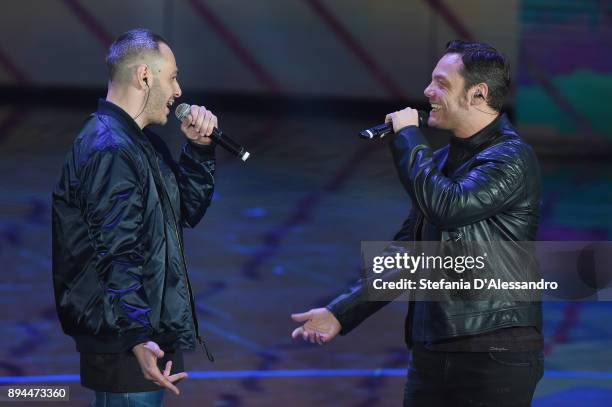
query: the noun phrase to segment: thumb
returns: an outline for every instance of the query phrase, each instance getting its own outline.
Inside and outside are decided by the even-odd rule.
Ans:
[[[149,350],[158,358],[163,358],[164,356],[164,351],[160,348],[158,344],[152,341],[149,341],[145,346],[145,348]]]
[[[309,312],[300,313],[296,313],[291,315],[291,317],[294,321],[298,322],[302,322],[307,321],[312,317],[312,311],[307,311]]]

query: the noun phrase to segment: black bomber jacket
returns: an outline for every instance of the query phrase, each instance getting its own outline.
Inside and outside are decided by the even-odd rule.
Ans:
[[[133,119],[119,107],[105,100],[99,100],[98,111],[90,116],[77,136],[67,157],[52,195],[52,271],[57,312],[64,332],[73,337],[80,352],[119,353],[148,340],[156,340],[169,348],[191,350],[200,339],[194,301],[184,256],[182,226],[194,227],[203,217],[211,201],[214,185],[214,147],[185,143],[178,163],[174,161],[165,143],[148,129],[141,130]]]
[[[399,178],[412,200],[410,215],[394,238],[395,241],[418,241],[435,236],[437,241],[474,242],[485,245],[489,242],[535,242],[540,210],[541,180],[537,158],[531,147],[517,135],[506,116],[502,114],[480,132],[465,140],[453,140],[469,146],[456,169],[450,174],[443,173],[449,150],[448,145],[436,151],[432,150],[418,127],[406,126],[391,138],[390,147]],[[458,301],[451,296],[434,301],[410,302],[405,329],[406,342],[410,348],[414,339],[431,342],[495,331],[501,328],[520,326],[532,326],[541,331],[542,318],[541,303],[534,301],[517,301],[515,297],[500,292],[487,300],[469,301]],[[368,300],[361,281],[326,306],[342,324],[341,334],[346,334],[389,302]],[[497,277],[510,282],[513,278],[513,265],[525,260],[516,258],[521,252],[505,244],[496,246],[488,260]],[[526,271],[531,274],[538,273],[536,268]]]

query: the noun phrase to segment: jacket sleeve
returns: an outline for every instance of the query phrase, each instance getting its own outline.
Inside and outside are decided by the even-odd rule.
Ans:
[[[115,146],[93,153],[85,164],[81,173],[82,191],[81,202],[90,240],[97,254],[96,269],[104,292],[105,310],[105,319],[112,323],[111,330],[119,329],[123,347],[126,350],[139,343],[149,340],[153,334],[148,314],[151,309],[143,283],[143,270],[146,239],[143,235],[143,215],[145,211],[141,177],[136,164],[129,154],[119,147]],[[92,334],[117,334],[117,332],[98,332],[99,327]]]
[[[429,222],[442,229],[450,229],[480,221],[504,210],[512,204],[516,198],[520,198],[525,176],[529,164],[523,160],[519,144],[501,144],[492,149],[479,154],[474,165],[469,172],[459,178],[453,179],[444,176],[438,169],[432,158],[433,152],[417,126],[407,126],[399,131],[391,140],[391,149],[400,179],[406,189]]]
[[[350,332],[370,316],[391,302],[366,297],[364,285],[371,284],[369,277],[367,280],[360,279],[346,292],[340,295],[330,302],[326,307],[337,318],[341,325],[340,335],[344,335]],[[414,235],[414,231],[417,212],[413,208],[409,216],[395,236],[393,240],[411,240]],[[402,274],[394,270],[389,270],[379,277],[386,281],[393,281],[402,277]],[[392,244],[385,249],[383,255],[395,254],[405,249]],[[399,296],[401,292],[393,292]],[[368,276],[372,276],[371,272]]]
[[[184,226],[195,227],[203,217],[212,199],[214,188],[215,156],[215,145],[201,146],[188,142],[184,146],[179,161],[179,172],[178,177],[181,199],[181,211],[182,223]]]

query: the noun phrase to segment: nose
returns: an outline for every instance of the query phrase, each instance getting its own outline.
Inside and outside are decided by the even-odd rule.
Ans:
[[[428,98],[432,98],[433,96],[432,84],[430,83],[424,90],[424,95]]]
[[[174,94],[176,98],[178,98],[182,95],[182,91],[180,86],[177,81],[175,92]]]

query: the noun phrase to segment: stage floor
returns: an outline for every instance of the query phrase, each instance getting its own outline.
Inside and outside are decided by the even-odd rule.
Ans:
[[[256,406],[401,406],[408,355],[402,340],[406,303],[392,303],[350,334],[322,347],[291,340],[290,333],[295,326],[289,314],[324,305],[358,278],[360,240],[390,240],[408,213],[411,202],[399,183],[386,146],[357,139],[357,131],[374,123],[356,119],[298,116],[281,117],[217,112],[223,131],[250,147],[252,158],[244,163],[219,151],[215,199],[200,226],[185,232],[187,261],[197,303],[202,333],[218,361],[209,364],[201,350],[185,356],[190,378],[180,384],[182,396],[167,395],[165,405]],[[69,384],[72,405],[88,405],[93,393],[78,384],[78,357],[72,340],[63,334],[55,315],[50,268],[50,193],[73,136],[90,111],[81,109],[32,108],[23,112],[0,106],[0,327],[0,378],[5,384]],[[556,303],[544,303],[546,352],[546,373],[537,390],[534,406],[599,406],[612,404],[612,303]],[[541,240],[609,240],[612,236],[612,163],[575,161],[541,160],[544,185],[544,204],[540,230]],[[175,151],[182,140],[174,120],[161,130]]]

